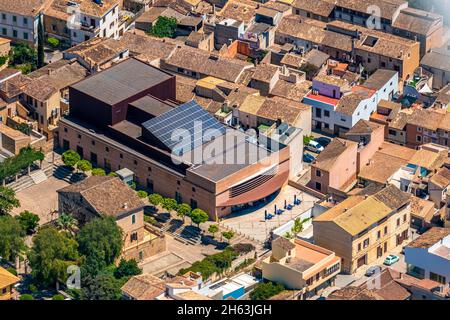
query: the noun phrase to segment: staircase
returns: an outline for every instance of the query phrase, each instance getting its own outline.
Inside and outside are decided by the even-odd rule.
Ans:
[[[35,184],[38,184],[42,182],[47,180],[48,178],[44,171],[42,170],[36,170],[30,174],[31,179],[33,180]]]

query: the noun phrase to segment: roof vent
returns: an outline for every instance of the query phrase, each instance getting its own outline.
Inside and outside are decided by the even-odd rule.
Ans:
[[[128,203],[124,203],[123,205],[123,209],[128,209]]]

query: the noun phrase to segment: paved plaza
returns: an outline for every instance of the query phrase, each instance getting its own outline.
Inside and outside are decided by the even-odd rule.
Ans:
[[[270,231],[294,219],[307,210],[313,207],[318,198],[304,192],[289,185],[286,185],[272,201],[257,209],[247,209],[230,215],[221,221],[221,225],[223,225],[256,240],[263,242],[266,240],[270,233]],[[286,210],[280,215],[276,215],[270,220],[264,220],[264,214],[266,210],[270,214],[274,215],[274,207],[277,206],[277,209],[284,209],[285,201],[286,199],[287,204],[292,204],[294,199],[294,195],[301,200],[301,204],[294,206],[292,210]]]
[[[55,213],[58,209],[58,196],[56,191],[70,184],[65,181],[54,177],[50,177],[45,181],[18,192],[16,196],[20,203],[20,207],[13,210],[11,215],[18,215],[21,211],[27,210],[37,215],[41,218],[39,222],[41,225],[51,221],[58,217]]]

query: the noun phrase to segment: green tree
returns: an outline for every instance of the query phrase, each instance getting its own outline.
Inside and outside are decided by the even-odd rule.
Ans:
[[[44,43],[44,30],[43,26],[42,19],[43,18],[39,17],[38,28],[38,43],[37,62],[37,66],[38,68],[42,68],[44,66],[45,62]]]
[[[34,48],[29,45],[24,43],[22,43],[12,46],[10,61],[13,66],[16,66],[26,64],[30,64],[31,67],[32,65],[32,69],[35,69],[37,64],[37,52]]]
[[[67,233],[63,232],[59,232],[55,227],[44,227],[39,230],[33,239],[33,245],[28,256],[33,278],[39,283],[45,286],[55,285],[58,281],[65,282],[68,276],[67,269],[69,265],[77,265],[79,261],[79,257],[77,249],[78,247],[76,240]]]
[[[84,173],[92,170],[92,164],[87,160],[80,160],[77,164],[77,169],[83,172]]]
[[[293,239],[294,235],[290,232],[286,232],[284,235],[285,238],[289,239]]]
[[[141,198],[146,198],[148,197],[148,193],[147,192],[143,190],[139,190],[138,192],[137,190],[137,195]]]
[[[297,236],[297,234],[302,232],[304,227],[304,225],[308,220],[309,222],[310,218],[306,218],[302,220],[301,218],[297,218],[296,220],[295,218],[294,224],[291,230],[294,235]]]
[[[57,294],[53,296],[52,299],[53,300],[57,300],[62,301],[60,300],[65,300],[64,296],[60,294]]]
[[[159,16],[156,22],[150,30],[150,34],[156,37],[162,38],[165,37],[174,38],[177,26],[177,20],[174,18]]]
[[[127,279],[133,276],[141,274],[142,272],[137,263],[134,259],[129,260],[121,259],[119,264],[115,270],[114,273],[114,277],[118,279],[127,278]]]
[[[20,207],[20,203],[18,199],[17,199],[15,195],[15,191],[13,189],[6,187],[0,186],[0,214],[4,214],[2,215],[8,214],[15,208],[16,208]]]
[[[207,213],[201,209],[197,208],[191,211],[190,217],[193,223],[197,224],[198,227],[200,227],[200,224],[205,222],[209,220],[209,217]]]
[[[250,293],[250,296],[251,300],[266,300],[276,295],[285,290],[285,287],[281,284],[270,282],[266,282],[268,283],[262,283],[258,284],[254,290]]]
[[[21,256],[24,251],[26,247],[24,241],[25,232],[17,219],[15,219],[8,215],[0,216],[0,256],[7,260],[12,261],[17,257]]]
[[[209,226],[208,231],[213,234],[213,239],[215,236],[215,232],[216,234],[219,230],[219,229],[218,225],[214,224],[213,224]]]
[[[91,172],[92,175],[95,176],[106,176],[106,173],[104,169],[100,168],[93,168]]]
[[[104,272],[102,272],[95,275],[86,274],[86,275],[82,277],[82,281],[83,285],[81,291],[81,298],[84,300],[120,300],[122,295],[121,292],[122,281],[118,280],[111,274]]]
[[[77,221],[72,215],[63,213],[56,219],[55,223],[58,229],[66,231],[72,234],[74,233],[74,230],[77,225]]]
[[[19,221],[21,225],[23,230],[29,235],[35,232],[35,231],[39,224],[40,219],[38,215],[32,213],[32,212],[26,210],[22,212],[15,218]]]
[[[34,297],[32,295],[28,294],[25,294],[21,295],[19,299],[22,300],[34,300]]]
[[[192,210],[190,206],[191,205],[189,205],[185,203],[181,203],[183,204],[179,204],[176,208],[177,215],[183,219],[183,224],[185,221],[185,217],[190,215],[190,214]]]
[[[76,152],[72,150],[66,150],[62,155],[62,160],[65,165],[70,167],[74,167],[81,159],[80,155]]]
[[[0,56],[0,67],[4,65],[8,62],[9,57],[7,56]]]
[[[164,200],[164,198],[160,195],[156,193],[154,193],[149,195],[149,201],[153,206],[157,206],[162,204]]]
[[[167,210],[169,213],[177,208],[177,203],[175,199],[169,198],[164,198],[162,205],[163,209]]]
[[[230,230],[231,231],[226,231],[222,232],[222,236],[226,239],[227,239],[228,242],[230,242],[230,240],[234,237],[235,233],[234,232]]]
[[[315,138],[312,136],[304,136],[303,139],[303,144],[306,145],[312,140]]]
[[[111,172],[107,175],[113,177],[118,177],[117,173],[113,172]]]
[[[79,245],[79,251],[81,255],[85,256],[86,260],[83,266],[85,271],[93,275],[97,274],[102,269],[114,263],[121,253],[123,242],[123,235],[122,230],[118,227],[114,217],[104,217],[102,218],[94,219],[86,224],[77,234],[77,238]]]
[[[60,42],[57,38],[51,37],[50,36],[47,40],[48,44],[54,49],[57,49],[59,46]]]

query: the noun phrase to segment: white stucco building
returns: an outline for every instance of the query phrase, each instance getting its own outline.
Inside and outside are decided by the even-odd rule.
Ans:
[[[445,285],[449,285],[450,281],[450,228],[432,228],[413,241],[407,246],[404,248],[405,260],[410,275],[423,279],[430,279]]]
[[[39,20],[42,16],[42,13],[45,7],[50,1],[48,0],[22,0],[18,1],[2,0],[0,3],[0,37],[11,39],[14,42],[23,42],[36,45],[38,40],[38,28]]]

